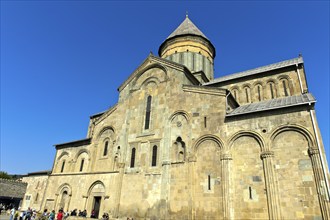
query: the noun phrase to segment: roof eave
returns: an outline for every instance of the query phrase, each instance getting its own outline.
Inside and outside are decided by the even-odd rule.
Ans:
[[[184,34],[176,35],[172,37],[168,38],[159,46],[158,53],[159,57],[161,57],[161,52],[165,44],[169,41],[173,39],[181,37],[190,36],[199,37],[206,41],[212,48],[213,52],[213,58],[217,57],[216,56],[216,51],[214,46],[209,39],[206,38],[200,35],[193,34],[189,33],[190,34]]]
[[[54,145],[56,149],[60,149],[70,147],[76,147],[90,144],[91,142],[91,138],[85,138],[87,139],[83,139],[69,142],[62,143],[60,144],[56,144]]]
[[[218,79],[219,80],[215,79],[213,81],[203,84],[205,86],[212,85],[229,81],[243,78],[248,77],[259,74],[265,73],[284,68],[297,65],[299,64],[303,64],[304,62],[302,57],[298,57],[293,59],[285,60],[280,62],[274,63],[267,65],[251,69],[243,71],[230,74],[218,78]],[[278,67],[264,70],[266,69],[268,66],[275,65],[279,63],[282,63],[287,61],[291,61],[295,60],[296,58],[297,62],[287,63],[289,64],[284,64]],[[254,73],[242,76],[239,76],[240,73],[241,74],[245,72],[254,70],[260,68],[260,70],[256,70]],[[220,78],[228,77],[230,76],[234,76],[232,78],[222,79]],[[238,76],[235,77],[235,75],[238,75]],[[264,69],[263,71],[262,68]]]
[[[311,101],[302,103],[294,104],[285,106],[273,107],[266,109],[262,109],[249,112],[246,112],[234,114],[231,115],[230,113],[225,115],[225,117],[232,117],[244,115],[249,114],[257,113],[261,112],[274,110],[293,107],[304,105],[311,105],[316,103],[316,99],[315,101]]]

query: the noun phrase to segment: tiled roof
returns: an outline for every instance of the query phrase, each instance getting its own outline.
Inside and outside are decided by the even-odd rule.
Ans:
[[[245,71],[232,74],[217,78],[210,82],[203,84],[204,85],[210,85],[218,83],[235,79],[248,76],[273,70],[289,66],[297,64],[303,63],[303,59],[301,56],[299,57],[272,64],[256,68]]]
[[[194,35],[201,36],[207,39],[208,39],[196,26],[187,16],[185,19],[178,27],[175,31],[171,33],[167,39],[171,38],[176,36],[189,34]]]
[[[55,149],[59,148],[70,147],[74,147],[90,144],[91,138],[87,138],[85,139],[77,140],[63,143],[59,144],[58,144],[53,145],[57,148]]]
[[[269,110],[277,109],[295,106],[307,104],[311,103],[315,103],[316,101],[312,94],[308,93],[299,95],[295,96],[292,96],[281,98],[264,101],[240,106],[225,116],[233,116],[251,113],[264,111]]]
[[[104,114],[107,110],[91,115],[90,118],[91,119],[92,119],[96,117],[98,117]]]
[[[27,176],[42,175],[46,175],[50,174],[52,170],[43,170],[45,171],[40,171],[32,172],[28,173]]]

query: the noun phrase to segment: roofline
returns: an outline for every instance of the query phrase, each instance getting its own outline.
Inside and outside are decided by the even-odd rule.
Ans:
[[[173,68],[183,72],[187,75],[188,74],[187,78],[193,83],[198,84],[200,84],[198,80],[196,78],[189,70],[185,65],[180,64],[173,61],[168,60],[164,58],[158,57],[152,54],[149,54],[149,55],[130,75],[118,88],[117,90],[120,92],[134,79],[135,75],[137,72],[145,70],[145,68],[141,68],[142,64],[143,65],[149,60],[155,61],[160,63],[161,64],[167,64],[171,66],[171,68]]]
[[[90,119],[92,119],[103,115],[107,110],[105,110],[105,111],[94,114],[90,116]]]
[[[294,58],[275,63],[251,69],[226,75],[213,80],[213,81],[204,84],[202,84],[206,86],[229,81],[247,77],[262,73],[264,73],[275,70],[291,66],[293,66],[304,63],[302,55],[298,57]],[[246,75],[241,75],[246,72],[250,72],[249,71],[253,72]],[[289,63],[285,63],[289,61],[292,61]]]
[[[25,177],[29,176],[44,175],[48,175],[53,171],[51,170],[46,170],[44,171],[39,171],[27,173],[28,174],[23,176]]]
[[[56,149],[60,149],[68,147],[74,147],[90,144],[91,142],[91,138],[87,138],[85,139],[77,140],[69,142],[62,143],[60,144],[56,144],[54,145]]]
[[[208,42],[211,46],[213,50],[213,60],[216,56],[216,50],[214,46],[209,39],[206,38],[200,35],[192,34],[179,34],[181,35],[176,35],[172,37],[168,38],[164,41],[162,43],[159,47],[158,52],[159,57],[161,57],[161,51],[166,43],[167,42],[171,40],[176,38],[188,36],[192,36],[199,37],[203,39]]]
[[[239,116],[243,115],[256,113],[261,112],[274,110],[286,108],[294,107],[302,105],[306,105],[309,104],[307,105],[315,104],[316,102],[316,100],[312,101],[311,101],[300,103],[294,104],[283,106],[273,107],[266,109],[261,109],[249,112],[246,112],[234,114],[231,115],[230,113],[226,114],[225,118],[226,117],[230,117]]]

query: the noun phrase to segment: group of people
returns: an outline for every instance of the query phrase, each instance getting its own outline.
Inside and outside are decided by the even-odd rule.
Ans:
[[[54,209],[50,213],[46,208],[38,219],[36,210],[32,210],[30,207],[25,211],[21,211],[20,209],[16,210],[14,206],[10,211],[10,220],[32,220],[36,219],[45,220],[65,220],[67,217],[72,216],[87,217],[87,211],[86,209],[82,211],[82,210],[77,211],[77,209],[75,209],[70,212],[64,212],[62,208],[56,214]],[[93,218],[98,218],[97,214],[96,214],[95,210],[92,210],[90,217]],[[108,213],[104,213],[102,216],[102,220],[107,220],[110,218],[109,217]]]
[[[16,211],[16,209],[14,206],[10,211],[10,220],[32,220],[37,219],[37,214],[36,210],[33,209],[33,211],[29,206],[28,210],[24,211],[22,211],[19,207]]]
[[[75,216],[86,217],[87,217],[87,210],[86,209],[83,211],[79,210],[77,213],[77,209],[75,209],[69,214],[68,212],[67,215]]]
[[[73,209],[75,210],[71,211],[70,216],[76,216],[87,217],[87,213],[86,209],[83,211],[79,210],[78,212],[77,209]],[[98,217],[94,209],[93,209],[91,213],[90,218],[98,218]],[[102,220],[108,220],[109,218],[109,217],[108,213],[104,213],[102,216]]]

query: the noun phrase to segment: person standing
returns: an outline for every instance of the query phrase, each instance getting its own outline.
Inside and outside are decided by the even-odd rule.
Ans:
[[[63,220],[63,211],[64,210],[60,209],[57,215],[57,220]]]
[[[26,213],[25,220],[31,220],[32,212],[31,208],[29,207]]]
[[[49,218],[47,219],[51,220],[54,220],[55,218],[55,210],[51,210],[53,211],[49,214]]]
[[[16,210],[15,207],[13,207],[10,212],[10,220],[13,220]]]

